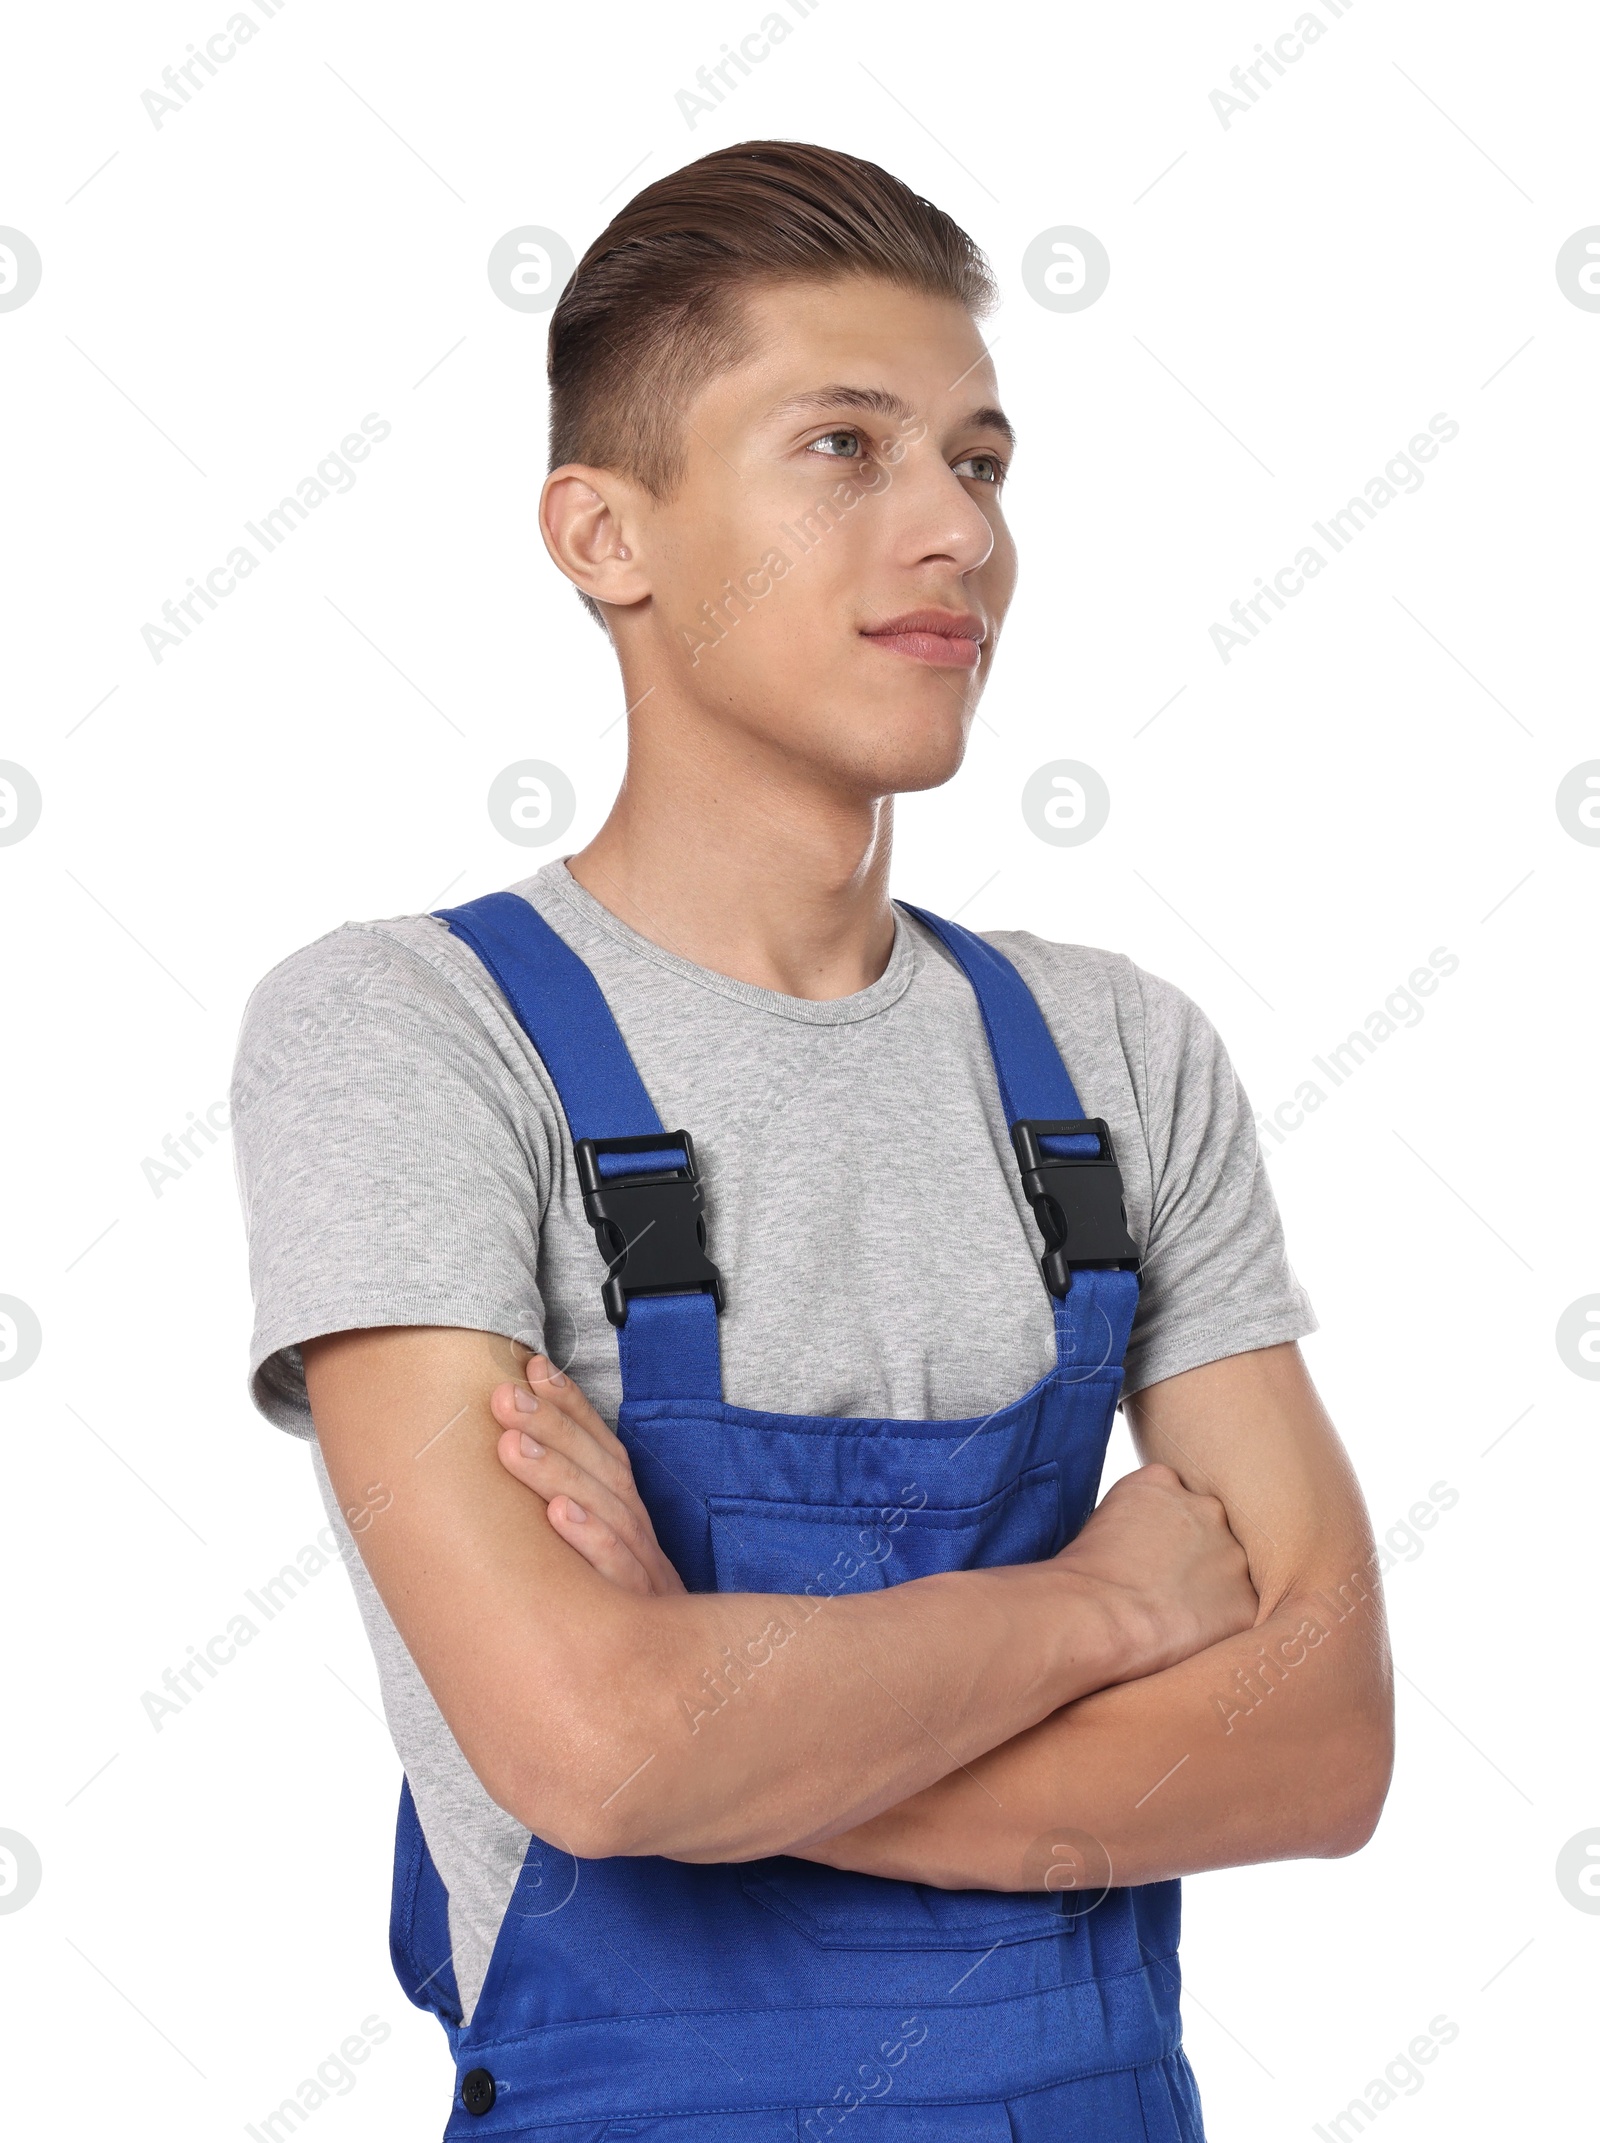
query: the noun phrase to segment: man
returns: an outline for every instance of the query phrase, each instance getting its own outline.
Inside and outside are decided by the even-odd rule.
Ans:
[[[1120,956],[1006,931],[980,937],[889,902],[892,798],[954,775],[1014,589],[1003,497],[1014,444],[976,322],[994,294],[982,256],[950,220],[871,163],[794,143],[722,150],[639,194],[588,251],[552,316],[546,548],[613,641],[630,723],[626,782],[595,840],[507,891],[434,915],[343,926],[275,968],[249,1002],[233,1108],[258,1310],[250,1388],[264,1413],[315,1444],[323,1495],[342,1530],[405,1772],[392,1941],[406,1990],[445,2022],[457,2068],[449,2136],[876,2139],[1200,2138],[1199,2100],[1178,2039],[1177,1876],[1201,1869],[1356,1850],[1377,1822],[1392,1759],[1388,1661],[1362,1498],[1294,1345],[1315,1323],[1289,1269],[1246,1103],[1214,1031],[1186,997]],[[1093,1505],[1119,1390],[1145,1464]]]

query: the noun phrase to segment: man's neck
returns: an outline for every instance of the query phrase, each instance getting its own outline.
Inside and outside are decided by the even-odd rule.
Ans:
[[[886,970],[895,932],[888,891],[893,799],[850,798],[733,746],[708,761],[702,733],[692,750],[653,727],[631,737],[627,774],[616,803],[594,840],[567,861],[572,875],[585,890],[640,934],[697,965],[781,993],[819,1001],[848,996],[871,985]]]

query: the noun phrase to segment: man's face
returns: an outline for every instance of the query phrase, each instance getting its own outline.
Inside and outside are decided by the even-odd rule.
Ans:
[[[641,500],[634,523],[649,600],[609,611],[632,696],[663,675],[711,721],[778,748],[826,779],[865,796],[926,788],[947,780],[957,768],[1015,583],[1015,553],[1001,505],[1011,443],[978,329],[962,305],[862,278],[760,289],[745,300],[753,354],[706,385],[685,412],[685,475],[668,501]]]

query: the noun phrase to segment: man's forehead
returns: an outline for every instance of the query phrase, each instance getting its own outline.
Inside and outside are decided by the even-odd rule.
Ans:
[[[969,310],[954,298],[908,289],[875,277],[847,276],[834,281],[765,284],[741,293],[745,349],[735,369],[742,398],[769,410],[794,397],[836,386],[943,404],[964,387],[969,402],[988,404],[997,399],[990,356]]]

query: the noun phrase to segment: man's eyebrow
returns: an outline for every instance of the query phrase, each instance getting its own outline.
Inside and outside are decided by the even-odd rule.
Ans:
[[[794,395],[767,412],[768,419],[851,410],[908,423],[917,421],[917,412],[908,402],[890,390],[836,384]],[[1015,431],[1003,412],[990,404],[967,413],[961,428],[982,428],[996,431],[1014,448],[1016,441]]]
[[[901,397],[889,390],[836,384],[797,394],[781,403],[767,413],[770,418],[847,409],[904,420],[914,420],[916,413]]]
[[[1014,428],[1002,410],[995,406],[989,405],[969,412],[964,422],[966,428],[981,428],[995,430],[1014,448],[1017,442]]]

